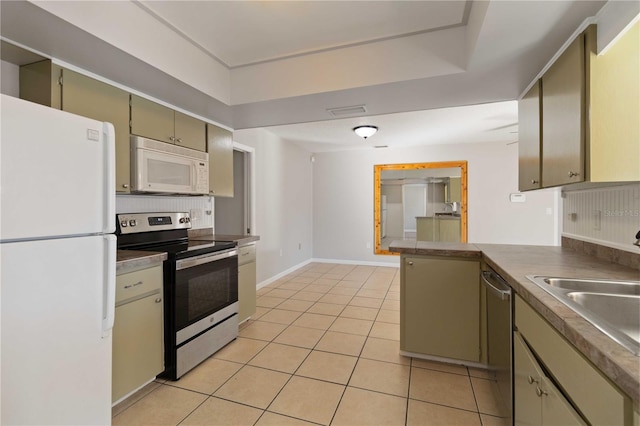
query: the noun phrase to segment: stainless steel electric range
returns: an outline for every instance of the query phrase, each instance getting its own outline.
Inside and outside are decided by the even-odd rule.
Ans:
[[[167,252],[168,258],[164,265],[165,369],[161,376],[175,381],[238,336],[238,264],[236,244],[232,242],[206,241],[188,241],[188,230],[191,226],[189,213],[136,213],[117,215],[118,249]]]

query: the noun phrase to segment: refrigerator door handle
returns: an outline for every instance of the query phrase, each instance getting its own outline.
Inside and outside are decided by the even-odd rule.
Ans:
[[[105,177],[106,181],[105,192],[105,219],[103,232],[108,234],[115,232],[115,191],[115,131],[114,127],[111,123],[105,122],[103,125],[103,131],[105,151],[105,164],[106,170]]]
[[[116,244],[117,240],[115,235],[111,234],[107,235],[104,235],[106,252],[105,258],[106,278],[104,285],[105,286],[104,291],[105,293],[103,301],[102,334],[102,338],[105,338],[109,336],[114,324],[115,314],[116,279]]]

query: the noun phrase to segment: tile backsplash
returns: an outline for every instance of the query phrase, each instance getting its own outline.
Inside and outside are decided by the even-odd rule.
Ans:
[[[116,213],[164,212],[187,212],[191,213],[192,225],[193,229],[214,228],[214,198],[207,196],[199,196],[195,197],[185,196],[166,196],[116,195]]]
[[[563,236],[619,249],[634,252],[640,252],[640,248],[633,245],[636,233],[640,230],[640,183],[570,191],[563,190]]]

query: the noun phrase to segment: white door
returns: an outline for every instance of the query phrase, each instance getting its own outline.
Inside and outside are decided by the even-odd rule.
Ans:
[[[2,298],[1,303],[1,333],[2,355],[0,361],[1,424],[109,424],[111,419],[111,337],[109,329],[112,325],[115,290],[115,273],[115,235],[29,241],[0,244]]]
[[[1,208],[0,240],[10,240],[115,232],[115,158],[113,125],[104,123],[8,96],[1,95],[1,162],[0,166]]]

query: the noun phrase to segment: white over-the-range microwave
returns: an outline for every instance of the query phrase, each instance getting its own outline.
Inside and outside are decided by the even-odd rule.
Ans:
[[[131,159],[131,170],[132,192],[145,193],[196,195],[209,194],[209,166],[208,153],[195,150],[150,139],[134,135],[130,136]]]

